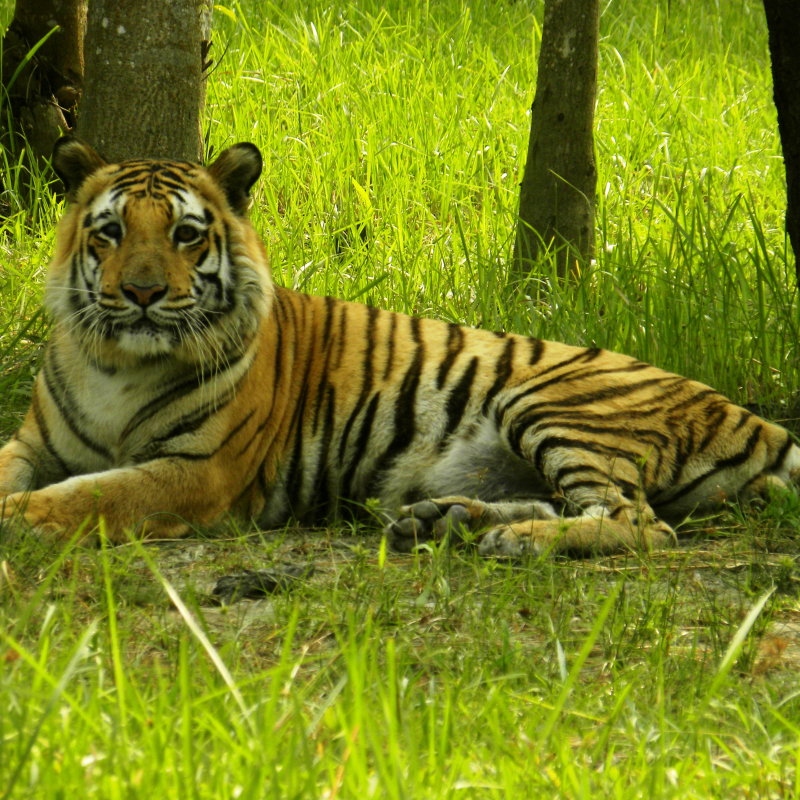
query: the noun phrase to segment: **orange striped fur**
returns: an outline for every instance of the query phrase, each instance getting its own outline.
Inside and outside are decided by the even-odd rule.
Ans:
[[[122,542],[130,532],[149,537],[173,537],[232,513],[268,529],[294,519],[323,523],[378,498],[391,543],[399,550],[471,529],[482,553],[508,555],[559,549],[592,552],[661,547],[674,540],[673,525],[690,513],[736,495],[790,484],[800,465],[800,451],[784,429],[760,419],[705,386],[618,354],[410,317],[325,297],[303,295],[272,285],[264,247],[247,219],[248,191],[261,171],[261,158],[252,144],[227,149],[208,170],[184,163],[135,161],[108,166],[86,145],[69,137],[58,144],[52,162],[67,186],[71,207],[61,222],[45,291],[54,329],[23,426],[0,452],[0,494],[5,518],[18,514],[43,535],[67,536],[85,522],[89,533],[102,515],[109,539]]]

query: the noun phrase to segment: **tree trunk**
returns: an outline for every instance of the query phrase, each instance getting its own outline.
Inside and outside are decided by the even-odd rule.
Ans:
[[[800,2],[796,0],[763,0],[768,28],[773,80],[773,93],[778,119],[778,127],[783,151],[787,190],[786,228],[794,255],[797,280],[800,286],[800,263],[797,258],[800,251],[800,94]]]
[[[40,169],[50,157],[54,143],[63,132],[71,130],[75,107],[81,92],[83,76],[83,38],[86,22],[86,0],[17,0],[13,19],[2,39],[2,81],[6,90],[0,115],[0,143],[12,156],[14,162],[26,143]],[[26,56],[48,33],[52,34],[23,65]],[[50,33],[57,24],[58,30]]]
[[[86,35],[85,89],[77,130],[78,135],[89,143],[107,160],[113,162],[137,157],[170,159],[201,162],[203,154],[201,119],[205,92],[204,57],[209,45],[203,34],[209,3],[204,0],[91,0]]]
[[[527,163],[521,185],[519,215],[513,262],[519,272],[529,272],[543,248],[556,248],[558,275],[563,280],[578,258],[587,262],[594,252],[594,199],[597,176],[594,157],[593,131],[597,76],[599,27],[599,0],[545,0],[544,21],[535,95],[531,110],[531,125]]]

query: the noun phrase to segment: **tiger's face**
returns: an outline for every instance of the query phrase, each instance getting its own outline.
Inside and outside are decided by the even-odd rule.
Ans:
[[[72,208],[59,225],[55,254],[48,273],[46,301],[56,324],[76,335],[81,345],[94,359],[111,366],[168,358],[191,363],[225,359],[245,350],[268,306],[271,288],[264,248],[246,218],[249,190],[261,172],[261,157],[255,146],[241,143],[225,151],[208,169],[182,162],[131,161],[108,166],[87,144],[67,137],[55,147],[53,167],[66,186]]]

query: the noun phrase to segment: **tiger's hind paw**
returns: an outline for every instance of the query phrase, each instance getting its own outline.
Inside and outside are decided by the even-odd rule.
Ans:
[[[423,544],[433,541],[442,541],[449,534],[453,543],[460,543],[464,541],[462,533],[470,529],[474,522],[474,518],[467,506],[456,499],[435,501],[431,500],[423,501],[401,508],[400,518],[386,526],[384,530],[389,546],[399,552],[410,553]]]

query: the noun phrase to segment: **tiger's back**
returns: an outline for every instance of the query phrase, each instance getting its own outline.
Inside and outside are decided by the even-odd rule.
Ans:
[[[60,227],[46,293],[55,325],[25,424],[0,453],[0,495],[6,496],[5,516],[20,508],[31,526],[58,536],[101,514],[114,541],[146,522],[145,536],[169,536],[232,511],[270,528],[293,518],[323,521],[378,498],[393,545],[402,551],[465,528],[481,532],[481,551],[509,555],[555,548],[610,551],[629,546],[659,547],[674,538],[670,525],[695,509],[738,494],[789,484],[800,463],[800,453],[787,432],[734,405],[710,388],[618,354],[415,318],[328,298],[303,295],[271,285],[264,248],[246,218],[247,194],[261,167],[253,146],[233,147],[207,170],[165,161],[106,165],[84,144],[68,139],[53,160],[71,191],[73,206]]]

